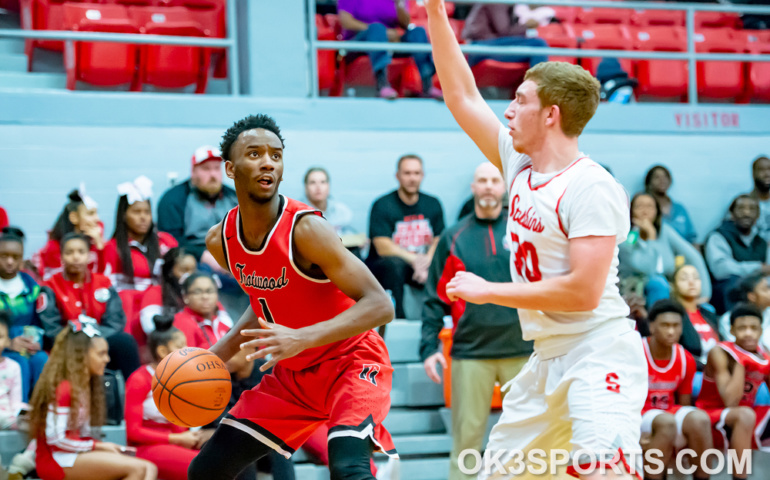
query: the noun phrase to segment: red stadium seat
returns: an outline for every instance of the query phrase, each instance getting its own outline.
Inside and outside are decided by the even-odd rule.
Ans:
[[[529,67],[529,62],[517,63],[496,61],[496,60],[487,59],[480,62],[473,67],[472,70],[476,83],[479,88],[492,87],[507,88],[511,89],[511,99],[516,89],[522,82],[525,74]]]
[[[578,43],[572,32],[571,26],[555,23],[537,28],[538,36],[547,42],[550,47],[561,48],[578,48]],[[561,61],[573,64],[577,64],[577,57],[548,56],[550,61]]]
[[[749,100],[755,100],[765,102],[770,102],[770,62],[750,62],[746,64],[746,78],[748,89],[747,96]],[[761,35],[768,40],[762,40],[759,36],[753,35],[746,35],[749,39],[747,46],[749,52],[755,54],[762,54],[766,55],[770,54],[770,31],[761,31],[768,35]]]
[[[609,24],[626,25],[630,24],[633,13],[632,9],[594,8],[587,7],[578,10],[576,21],[583,24]]]
[[[620,25],[575,25],[575,34],[582,49],[632,50],[633,46],[627,27]],[[581,65],[587,70],[595,75],[599,64],[603,58],[581,58]],[[632,62],[628,59],[619,59],[621,67],[631,76],[633,76],[633,67]]]
[[[407,96],[422,93],[422,83],[415,63],[412,58],[393,58],[387,72],[388,80],[393,88],[398,91],[400,96]],[[335,92],[341,94],[345,87],[365,86],[374,87],[376,83],[369,58],[365,55],[361,55],[352,60],[344,59],[340,62],[338,84],[335,88]]]
[[[740,18],[738,14],[725,12],[695,12],[694,16],[696,29],[711,28],[720,28],[724,27],[731,28],[740,28],[741,24]]]
[[[137,45],[104,42],[73,42],[66,46],[64,53],[65,65],[67,73],[67,89],[75,90],[77,80],[95,85],[112,86],[131,84],[131,90],[139,90],[136,67],[137,65],[138,49]],[[80,31],[124,33],[139,33],[137,26],[129,19],[126,7],[118,5],[78,4],[64,4],[65,23],[69,29]]]
[[[218,38],[226,38],[227,34],[226,21],[226,0],[160,0],[165,1],[168,6],[181,6],[187,8],[190,15],[194,20],[200,24],[207,36]],[[213,76],[216,78],[227,78],[227,49],[223,48],[221,49],[211,49],[212,61],[215,66]]]
[[[651,26],[685,26],[686,15],[686,11],[666,10],[635,10],[632,19],[632,24],[644,27]]]
[[[15,12],[19,12],[21,8],[19,0],[0,0],[0,8]]]
[[[64,7],[65,3],[75,2],[92,3],[85,0],[22,0],[21,5],[21,25],[23,29],[34,30],[66,30],[64,15]],[[25,41],[25,53],[28,58],[28,71],[32,70],[34,51],[35,48],[41,48],[50,50],[63,51],[63,42],[55,40],[41,40],[29,39]]]
[[[562,23],[569,24],[575,23],[579,12],[579,7],[574,7],[551,6],[555,13],[554,18]]]
[[[688,76],[688,67],[686,61],[678,60],[649,60],[645,59],[636,61],[636,77],[639,82],[639,86],[637,92],[640,99],[647,97],[658,99],[674,99],[681,102],[687,98]],[[640,28],[634,32],[634,46],[635,50],[649,51],[678,52],[687,51],[686,30],[682,27],[660,26],[650,26]]]
[[[708,99],[731,100],[738,99],[744,90],[743,62],[707,61],[698,61],[697,66],[697,74],[699,95]],[[746,49],[743,43],[734,37],[733,30],[729,28],[721,28],[717,29],[703,29],[696,31],[695,40],[696,52],[707,53],[742,53]]]
[[[317,65],[319,85],[319,90],[333,89],[336,77],[336,63],[337,51],[331,50],[318,50],[317,55]],[[336,33],[334,29],[329,26],[324,16],[317,14],[316,18],[317,40],[336,40]]]
[[[413,21],[420,19],[427,19],[427,12],[424,5],[422,1],[418,2],[417,0],[408,0],[408,8],[411,19]],[[455,6],[453,2],[447,2],[445,4],[448,17],[452,18],[455,10]]]

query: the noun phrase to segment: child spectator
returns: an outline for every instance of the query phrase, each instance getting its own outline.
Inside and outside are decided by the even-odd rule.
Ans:
[[[712,448],[710,419],[705,412],[692,406],[692,391],[693,381],[696,371],[696,363],[693,357],[679,344],[685,312],[681,305],[671,300],[660,300],[653,305],[648,316],[651,335],[643,339],[649,374],[649,389],[642,416],[642,445],[646,451],[656,449],[662,454],[659,459],[665,466],[669,467],[675,451],[687,447],[693,450],[695,454],[692,464],[697,466],[692,478],[702,479],[708,476],[704,471],[700,460],[705,451]],[[665,471],[658,474],[647,472],[645,478],[649,480],[665,479]]]
[[[126,385],[126,425],[127,443],[137,448],[137,457],[153,463],[157,466],[159,476],[165,480],[186,480],[189,464],[197,454],[202,442],[202,435],[200,431],[194,431],[174,425],[164,418],[155,404],[152,394],[152,378],[159,362],[166,356],[186,346],[186,339],[183,333],[172,325],[173,316],[157,315],[155,319],[155,327],[148,337],[148,344],[153,357],[153,361],[134,372],[128,379]]]
[[[124,332],[126,320],[120,299],[108,278],[101,274],[93,273],[87,269],[87,260],[89,249],[89,238],[80,233],[70,233],[61,240],[63,271],[53,276],[45,285],[43,293],[46,297],[44,309],[39,313],[44,330],[44,341],[49,347],[67,322],[86,318],[93,319],[99,326],[101,333],[110,346],[111,358],[109,368],[121,370],[125,379],[140,366],[136,342],[130,334]]]
[[[717,316],[713,307],[704,301],[702,294],[702,281],[697,269],[691,265],[684,265],[675,270],[672,297],[684,307],[686,314],[683,319],[683,331],[681,343],[696,359],[701,371],[706,362],[709,351],[720,341]]]
[[[711,350],[705,370],[701,392],[695,404],[709,414],[714,432],[714,448],[734,450],[738,458],[743,458],[744,452],[752,449],[757,416],[753,408],[759,387],[768,380],[770,372],[770,359],[758,345],[761,334],[761,313],[754,306],[746,304],[738,304],[731,314],[731,332],[736,338],[735,342],[723,342]],[[734,470],[734,478],[746,478],[746,472],[740,469]]]
[[[753,305],[762,313],[763,319],[763,334],[760,340],[760,344],[766,351],[770,352],[770,283],[768,283],[767,277],[761,272],[755,272],[740,279],[736,287],[731,291],[730,295],[733,303],[748,303]],[[719,328],[720,334],[726,341],[735,341],[734,336],[730,332],[731,328],[730,321],[730,312],[726,312],[719,320]]]
[[[632,198],[630,209],[632,230],[625,242],[619,245],[619,275],[625,281],[630,277],[635,277],[642,281],[648,307],[656,301],[669,297],[670,289],[668,281],[673,279],[677,256],[683,256],[686,264],[693,265],[698,270],[702,283],[702,296],[708,300],[711,295],[711,285],[705,263],[700,253],[671,227],[662,221],[661,210],[656,199],[651,194],[639,193]]]
[[[645,191],[656,199],[660,206],[663,221],[672,227],[686,240],[691,243],[695,243],[696,239],[696,232],[688,213],[684,206],[672,200],[668,195],[668,191],[672,183],[672,177],[670,172],[664,165],[656,165],[649,169],[645,177]]]
[[[22,399],[22,374],[19,364],[6,356],[0,356],[0,429],[6,430],[16,428],[16,422],[21,410],[24,405]],[[0,309],[0,353],[11,344],[9,333],[11,326],[10,314]]]
[[[152,463],[125,455],[128,449],[117,444],[99,441],[92,434],[92,428],[99,428],[104,421],[106,408],[101,377],[109,360],[108,344],[92,321],[72,321],[57,334],[50,357],[31,400],[31,437],[37,440],[36,468],[39,476],[45,480],[86,480],[96,478],[110,478],[130,480],[156,480],[158,470]]]
[[[197,272],[187,277],[182,286],[185,308],[174,316],[174,325],[186,335],[188,345],[208,349],[213,345],[232,328],[233,322],[226,310],[222,307],[218,300],[218,288],[212,276],[202,272]]]
[[[121,295],[127,319],[133,321],[138,312],[143,292],[152,285],[157,284],[157,261],[171,248],[177,246],[177,241],[169,234],[158,232],[153,222],[150,200],[152,183],[147,177],[141,176],[131,182],[122,183],[118,187],[119,197],[116,211],[115,228],[112,238],[105,246],[104,260],[105,266],[104,272],[111,280],[117,292]]]
[[[41,288],[29,274],[20,271],[23,262],[24,250],[23,242],[24,236],[22,230],[12,227],[6,227],[0,235],[0,311],[6,312],[10,319],[9,335],[11,340],[5,351],[4,355],[16,361],[21,369],[22,400],[27,402],[31,391],[40,375],[48,357],[41,347],[42,326],[37,310],[43,306],[45,297],[40,296]]]
[[[47,280],[55,274],[61,271],[60,246],[61,239],[67,234],[73,232],[83,233],[91,239],[91,251],[88,261],[89,270],[96,272],[104,268],[103,250],[105,245],[103,234],[104,227],[98,216],[97,203],[85,193],[83,185],[79,189],[74,190],[68,195],[69,201],[63,209],[49,234],[49,239],[45,246],[33,256],[33,262],[38,274],[43,280]]]

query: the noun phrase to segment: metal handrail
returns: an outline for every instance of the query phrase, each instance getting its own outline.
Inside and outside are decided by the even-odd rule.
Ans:
[[[116,43],[143,44],[221,48],[227,49],[230,57],[228,64],[231,95],[236,96],[240,95],[240,77],[238,57],[237,31],[235,7],[237,0],[227,0],[227,38],[196,37],[165,35],[126,33],[96,32],[86,32],[62,30],[25,30],[0,28],[0,38],[12,38],[73,41]]]
[[[695,53],[695,11],[712,11],[734,13],[757,13],[770,14],[770,6],[705,5],[700,4],[637,2],[628,1],[614,2],[591,0],[527,0],[527,4],[559,7],[564,6],[643,10],[677,10],[686,12],[687,44],[687,52],[664,52],[621,50],[595,50],[543,47],[507,46],[489,46],[465,44],[459,46],[465,54],[553,55],[585,57],[675,60],[688,60],[688,102],[693,105],[697,104],[697,78],[696,61],[721,61],[770,62],[770,54],[720,53]],[[416,44],[346,41],[327,41],[317,40],[315,20],[315,0],[308,1],[308,25],[310,46],[311,82],[311,96],[317,97],[319,93],[316,54],[317,50],[364,51],[382,51],[412,53],[432,51],[430,44]],[[507,4],[517,4],[521,0],[473,0],[466,3]]]

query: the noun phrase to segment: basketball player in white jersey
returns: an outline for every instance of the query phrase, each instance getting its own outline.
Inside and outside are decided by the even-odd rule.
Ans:
[[[618,244],[624,241],[629,230],[629,207],[626,193],[607,171],[578,150],[578,137],[598,106],[600,84],[583,68],[560,62],[544,62],[530,69],[505,113],[507,125],[502,124],[478,92],[474,78],[448,22],[443,0],[426,0],[434,59],[446,103],[458,123],[493,164],[503,172],[509,191],[510,210],[507,229],[511,246],[511,283],[492,283],[465,271],[459,273],[447,284],[447,295],[473,303],[491,303],[518,308],[524,337],[535,342],[535,353],[519,375],[508,384],[501,419],[492,432],[480,478],[552,478],[547,474],[509,473],[522,465],[514,455],[519,450],[526,456],[531,450],[565,449],[573,458],[558,474],[592,480],[642,478],[639,443],[642,408],[647,395],[647,367],[640,337],[627,317],[629,310],[617,289]],[[505,472],[500,472],[499,464],[488,460],[501,451]],[[594,459],[597,469],[583,468]]]

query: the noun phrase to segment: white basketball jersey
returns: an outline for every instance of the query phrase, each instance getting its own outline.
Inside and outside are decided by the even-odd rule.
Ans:
[[[618,244],[624,240],[629,229],[628,197],[624,190],[605,169],[587,157],[581,156],[560,172],[549,175],[534,173],[531,162],[527,156],[515,152],[507,129],[503,128],[500,134],[500,151],[509,192],[510,207],[507,228],[511,249],[510,265],[513,282],[533,282],[566,275],[570,272],[569,239],[590,236],[615,236],[616,243],[614,255],[599,306],[592,311],[574,312],[540,311],[518,309],[524,338],[535,341],[535,350],[544,358],[563,355],[590,333],[607,327],[625,331],[631,329],[631,323],[626,317],[630,311],[617,290]]]

